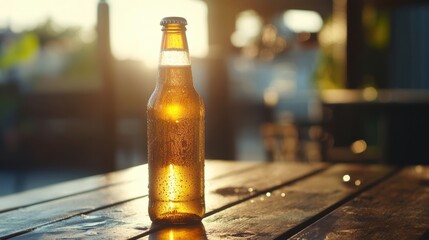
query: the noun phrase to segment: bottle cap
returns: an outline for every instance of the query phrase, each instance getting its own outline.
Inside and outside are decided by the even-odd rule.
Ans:
[[[179,17],[166,17],[161,20],[160,25],[173,24],[178,24],[187,25],[187,22],[185,18]]]

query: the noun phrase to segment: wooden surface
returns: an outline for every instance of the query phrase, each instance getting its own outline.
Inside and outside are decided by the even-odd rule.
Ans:
[[[215,161],[206,161],[206,215],[200,225],[171,227],[152,225],[148,215],[147,182],[147,169],[145,165],[112,173],[77,180],[0,198],[0,239],[6,239],[171,239],[376,239],[424,239],[428,237],[429,221],[429,167],[421,166],[413,166],[401,169],[380,165],[338,164],[259,163],[247,162]]]

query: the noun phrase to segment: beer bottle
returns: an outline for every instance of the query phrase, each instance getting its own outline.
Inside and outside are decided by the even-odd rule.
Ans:
[[[163,34],[157,81],[155,89],[150,98],[147,106],[148,122],[148,154],[149,176],[149,216],[154,223],[181,224],[200,221],[205,213],[204,186],[204,111],[203,102],[193,86],[191,67],[185,31],[186,19],[179,17],[166,17],[161,20]]]

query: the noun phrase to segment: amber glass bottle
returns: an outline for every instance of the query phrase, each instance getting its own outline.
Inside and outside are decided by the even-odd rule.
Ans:
[[[168,17],[161,20],[163,34],[158,76],[156,87],[149,100],[147,108],[148,120],[148,154],[149,176],[149,216],[154,223],[183,224],[200,221],[205,213],[204,190],[204,109],[203,102],[193,86],[191,67],[185,31],[186,19],[178,17]]]

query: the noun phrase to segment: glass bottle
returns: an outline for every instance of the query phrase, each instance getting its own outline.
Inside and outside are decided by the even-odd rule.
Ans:
[[[163,34],[157,82],[155,89],[150,98],[147,106],[148,122],[148,154],[149,176],[149,215],[153,223],[182,224],[201,221],[205,211],[204,184],[204,105],[193,85],[191,66],[185,31],[186,19],[178,17],[168,17],[161,20]]]

